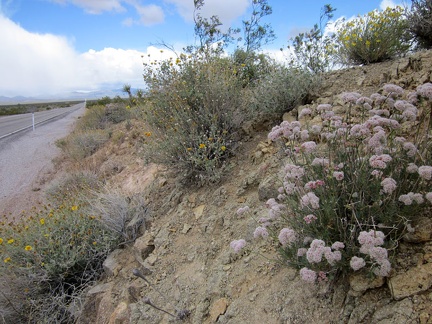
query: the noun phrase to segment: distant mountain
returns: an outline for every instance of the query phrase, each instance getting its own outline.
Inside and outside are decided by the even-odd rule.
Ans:
[[[122,89],[113,89],[111,90],[105,90],[83,91],[73,91],[68,93],[64,93],[55,95],[45,96],[32,96],[34,97],[16,96],[12,97],[0,96],[0,105],[5,105],[9,104],[46,102],[55,101],[80,100],[90,100],[99,99],[107,96],[111,98],[118,96],[123,97],[127,97],[127,94],[122,91]],[[131,89],[133,94],[138,89]]]

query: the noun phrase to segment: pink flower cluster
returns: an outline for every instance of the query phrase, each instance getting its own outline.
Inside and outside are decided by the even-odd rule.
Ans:
[[[385,84],[383,87],[383,92],[387,94],[392,97],[396,97],[402,95],[404,92],[403,88],[399,86],[392,84]]]
[[[415,203],[420,204],[424,203],[424,199],[422,194],[418,193],[409,192],[408,194],[404,194],[400,196],[399,196],[398,200],[404,204],[405,205],[412,205],[413,202],[417,202]],[[426,199],[427,199],[426,195],[428,194],[425,195]]]
[[[420,166],[418,169],[418,173],[421,178],[425,180],[431,180],[432,178],[432,166]]]
[[[382,180],[381,185],[383,187],[382,191],[387,194],[391,194],[397,188],[397,184],[395,180],[389,177]]]
[[[297,235],[294,230],[293,230],[289,228],[283,228],[280,232],[278,236],[279,241],[284,247],[293,243],[297,240]]]
[[[316,272],[305,267],[301,269],[300,270],[300,276],[303,281],[310,283],[315,283],[315,282],[317,278],[317,274]]]
[[[305,184],[304,187],[307,190],[312,190],[322,186],[324,186],[325,182],[322,180],[316,180],[314,181],[310,181]]]
[[[318,218],[314,215],[312,214],[308,214],[310,215],[306,215],[304,218],[304,221],[308,224],[309,224],[316,220]]]
[[[312,192],[310,192],[301,197],[300,202],[302,207],[309,207],[313,209],[318,209],[320,208],[319,201],[319,197],[318,197]]]
[[[366,263],[364,259],[356,256],[353,256],[350,261],[350,264],[351,268],[355,271],[357,271],[362,268],[366,265]]]
[[[286,164],[284,168],[284,180],[293,180],[300,179],[305,173],[304,167],[303,169],[302,167],[292,164]]]
[[[335,171],[334,173],[333,171],[333,176],[336,180],[340,181],[344,179],[344,172],[340,171]]]
[[[392,161],[392,157],[390,155],[386,154],[383,154],[379,155],[372,155],[369,159],[369,163],[371,167],[378,169],[384,169],[387,167],[387,163],[391,162]]]
[[[274,198],[272,198],[268,200],[267,199],[266,206],[268,209],[269,218],[273,220],[279,217],[281,212],[285,207],[285,205],[283,204],[278,203]]]
[[[302,143],[300,147],[301,151],[302,151],[306,153],[310,153],[314,152],[317,146],[317,144],[313,141],[308,141],[303,143]]]
[[[240,208],[237,210],[237,215],[242,215],[246,213],[250,210],[249,206],[245,206]]]
[[[354,104],[356,103],[358,99],[362,97],[359,93],[355,92],[343,92],[340,96],[342,100],[346,103]]]
[[[419,95],[426,98],[430,100],[432,100],[432,83],[425,83],[425,84],[418,86],[416,90]]]
[[[337,262],[341,260],[342,256],[341,252],[337,249],[333,251],[331,247],[326,247],[324,241],[316,239],[314,239],[311,243],[309,248],[306,253],[306,257],[309,263],[318,263],[322,261],[323,255],[327,261],[330,265],[334,265]],[[337,247],[340,248],[340,246]]]
[[[291,122],[285,121],[283,121],[280,125],[273,127],[271,131],[268,135],[268,138],[273,141],[274,141],[281,137],[292,140],[299,137],[300,135],[301,130],[301,126],[300,122],[296,121]]]
[[[260,238],[258,237],[267,238],[269,234],[266,227],[265,227],[260,226],[256,228],[253,235],[254,235],[254,238]]]
[[[244,239],[240,239],[238,240],[234,240],[230,243],[230,247],[234,250],[235,253],[237,253],[246,245],[246,241]]]
[[[385,236],[384,233],[380,231],[371,230],[368,232],[364,231],[360,232],[358,239],[361,246],[360,248],[360,252],[369,256],[374,263],[374,267],[373,271],[376,275],[381,276],[388,276],[391,269],[391,265],[388,259],[388,251],[384,248],[380,246],[384,244],[384,240]]]

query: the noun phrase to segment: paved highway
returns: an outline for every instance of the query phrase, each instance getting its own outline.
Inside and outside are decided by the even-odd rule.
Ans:
[[[7,116],[0,116],[0,139],[23,130],[32,128],[32,113],[26,113],[28,114],[23,114]],[[39,112],[34,113],[35,125],[37,125],[56,118],[63,116],[79,109],[83,107],[86,103],[81,103],[65,108],[58,108],[45,111]]]

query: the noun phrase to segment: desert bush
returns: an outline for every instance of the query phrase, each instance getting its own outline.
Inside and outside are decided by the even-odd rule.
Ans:
[[[88,109],[82,118],[79,119],[76,126],[76,130],[81,130],[83,131],[99,129],[105,129],[109,128],[112,124],[116,124],[130,119],[132,116],[130,111],[130,107],[123,103],[113,103],[103,106],[99,105],[95,105]]]
[[[74,132],[65,138],[60,140],[56,142],[57,146],[61,148],[66,155],[68,157],[73,160],[80,160],[86,158],[94,153],[109,139],[109,135],[107,131],[103,130],[89,130],[85,131],[80,131]]]
[[[412,0],[411,9],[407,14],[407,17],[409,29],[413,35],[417,43],[417,47],[422,48],[428,49],[432,47],[432,0]]]
[[[275,114],[281,114],[290,111],[300,105],[307,103],[309,97],[319,89],[320,84],[320,77],[305,69],[292,66],[287,66],[274,62],[266,74],[262,76],[254,90],[254,96],[255,100],[254,105],[256,113]]]
[[[92,192],[89,196],[88,202],[85,209],[88,214],[100,216],[100,221],[112,232],[117,233],[124,243],[125,242],[134,241],[140,233],[140,228],[145,225],[145,221],[147,217],[147,208],[143,201],[141,196],[135,196],[130,199],[117,190],[110,189],[106,189],[102,191]]]
[[[1,222],[0,233],[0,285],[1,289],[0,302],[2,315],[7,323],[25,322],[30,323],[74,323],[74,317],[79,311],[83,291],[96,281],[103,271],[102,264],[108,253],[114,249],[119,241],[118,234],[109,230],[96,216],[83,214],[79,205],[66,204],[56,208],[45,206],[40,212],[32,211],[30,217],[22,217],[19,223]]]
[[[50,183],[49,187],[46,189],[45,194],[51,202],[60,202],[66,200],[72,199],[75,197],[88,196],[90,192],[100,189],[103,183],[95,172],[87,171],[84,170],[80,171],[67,173],[63,176]]]
[[[319,24],[315,24],[313,28],[309,32],[301,33],[291,39],[288,48],[292,50],[292,64],[297,65],[316,74],[331,70],[335,64],[333,34],[325,35],[324,30],[327,25],[329,20],[333,17],[333,13],[336,9],[332,8],[331,5],[325,5],[322,9]]]
[[[393,8],[388,8],[383,11],[372,11],[365,15],[349,21],[344,22],[340,25],[336,34],[335,43],[338,59],[342,64],[351,65],[369,64],[380,62],[394,58],[407,52],[410,47],[410,38],[408,34],[408,30],[407,21],[404,15],[404,10],[401,6]]]
[[[154,62],[146,66],[144,77],[149,89],[149,96],[143,109],[145,117],[151,128],[152,147],[146,150],[148,158],[152,161],[172,167],[184,176],[184,180],[192,180],[198,182],[216,181],[221,177],[220,169],[234,148],[236,135],[244,117],[244,99],[242,95],[242,85],[237,75],[237,66],[228,58],[222,58],[215,56],[195,54],[187,56],[182,54],[175,60],[169,60],[161,62]]]
[[[432,84],[428,83],[418,87],[416,92],[406,94],[402,88],[389,83],[383,87],[383,94],[376,93],[367,98],[357,93],[343,93],[340,98],[345,105],[346,116],[336,115],[331,104],[317,105],[314,109],[305,108],[299,113],[300,121],[283,122],[269,133],[268,138],[280,144],[286,156],[281,173],[281,184],[278,197],[267,201],[268,215],[258,220],[258,226],[254,233],[255,238],[268,237],[278,248],[283,262],[300,269],[302,279],[309,282],[322,281],[350,271],[362,271],[378,276],[389,276],[391,269],[391,258],[404,234],[413,230],[417,217],[427,216],[432,204],[432,165],[431,118]],[[237,253],[247,242],[243,240],[235,240],[231,246]],[[245,212],[244,206],[238,213]]]

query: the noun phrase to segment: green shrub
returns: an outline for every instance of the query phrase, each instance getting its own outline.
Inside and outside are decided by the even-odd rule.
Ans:
[[[432,0],[412,0],[411,9],[407,14],[408,23],[409,29],[413,35],[418,47],[428,49],[432,47]]]
[[[353,65],[377,63],[394,58],[407,52],[410,48],[407,21],[404,17],[404,10],[401,6],[394,8],[388,8],[383,11],[372,11],[363,17],[359,17],[351,21],[344,22],[338,29],[335,42],[338,59],[342,64]]]
[[[146,66],[145,79],[149,89],[149,96],[143,108],[146,120],[151,128],[152,147],[146,150],[148,158],[152,161],[172,167],[184,176],[185,180],[192,180],[198,182],[217,181],[221,175],[220,169],[235,146],[235,139],[245,115],[243,108],[245,104],[243,96],[242,84],[237,76],[237,67],[230,59],[207,55],[203,56],[197,55],[182,55],[175,60],[169,60],[161,62],[154,62]]]
[[[254,105],[257,113],[281,114],[290,111],[299,105],[307,103],[310,96],[318,90],[320,85],[320,78],[316,75],[307,70],[290,66],[290,67],[280,64],[274,63],[268,72],[262,77],[254,90],[254,96],[255,100]]]
[[[107,132],[103,130],[88,130],[86,131],[81,131],[75,132],[71,134],[64,139],[57,141],[57,144],[63,151],[68,157],[76,161],[81,160],[91,155],[97,151],[109,138],[109,136]]]
[[[74,323],[74,318],[82,303],[82,292],[96,281],[103,271],[102,264],[108,253],[114,249],[119,241],[118,234],[111,231],[99,221],[96,216],[83,214],[79,206],[71,204],[52,209],[48,205],[40,212],[32,212],[30,217],[23,217],[18,224],[2,222],[0,229],[0,286],[2,293],[0,297],[0,307],[4,321],[12,323],[24,322],[39,323]]]
[[[62,201],[72,199],[78,197],[87,196],[88,198],[89,192],[97,190],[101,187],[103,183],[98,177],[96,173],[88,171],[77,171],[79,172],[68,173],[52,182],[47,189],[45,193],[49,200],[53,202],[58,201]]]
[[[281,185],[278,198],[267,201],[268,215],[258,221],[259,225],[254,233],[254,237],[270,237],[277,245],[284,263],[299,268],[302,279],[309,282],[325,280],[350,271],[361,271],[379,276],[389,276],[391,268],[391,258],[404,234],[414,230],[418,217],[428,217],[432,203],[432,143],[430,139],[432,84],[428,83],[417,88],[416,92],[405,95],[403,89],[390,83],[383,87],[383,95],[377,93],[365,98],[357,93],[343,93],[340,98],[346,104],[346,116],[337,116],[330,104],[320,104],[313,109],[305,107],[300,113],[300,121],[283,122],[269,133],[268,139],[280,142],[283,151],[287,154],[281,173]],[[235,240],[231,246],[236,252],[247,243],[243,240]]]

